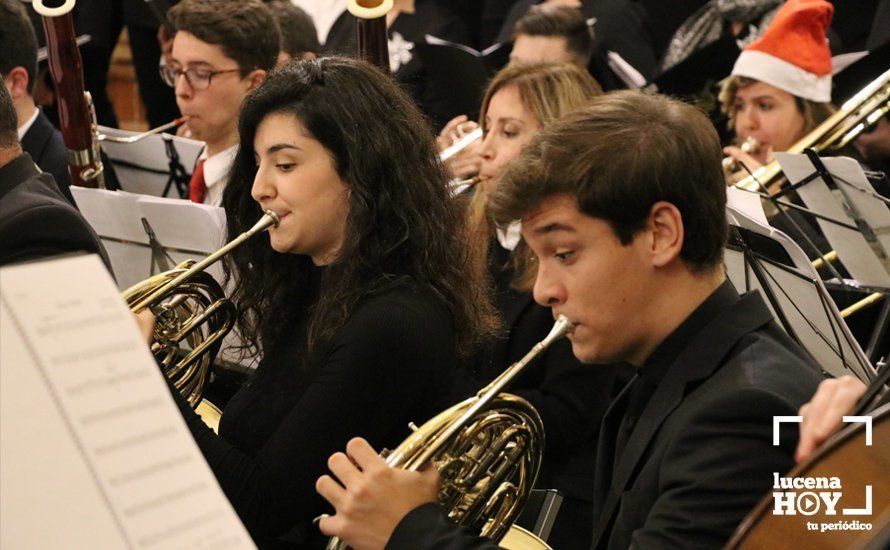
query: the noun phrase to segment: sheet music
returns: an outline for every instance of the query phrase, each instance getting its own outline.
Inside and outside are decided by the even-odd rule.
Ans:
[[[861,284],[876,287],[890,287],[890,274],[885,267],[861,232],[840,226],[820,219],[818,225],[829,242],[834,248],[847,271]],[[829,217],[855,226],[856,222],[850,217],[821,178],[817,178],[796,190],[798,194],[809,209]],[[775,157],[789,180],[793,182],[801,181],[814,172],[814,167],[806,155],[800,154],[776,153]],[[828,170],[845,178],[855,178],[854,173],[861,170],[855,160],[842,158],[824,158],[823,162]]]
[[[100,142],[102,148],[112,161],[122,189],[135,193],[157,196],[161,196],[168,180],[169,164],[165,140],[171,140],[178,154],[180,162],[187,173],[191,173],[204,147],[204,142],[163,133],[150,136],[135,143],[124,144],[105,141]],[[99,133],[117,137],[130,137],[140,133],[99,126]],[[167,196],[175,196],[176,190],[173,185]],[[120,162],[134,165],[138,168],[127,166]]]
[[[140,221],[141,213],[137,202],[140,195],[126,192],[71,186],[71,191],[79,210],[99,236],[124,240],[140,243],[147,245],[149,240]]]
[[[252,541],[223,494],[191,436],[128,310],[97,255],[70,257],[0,268],[0,393],[0,479],[3,489],[0,503],[0,545],[4,548],[254,548]]]
[[[224,245],[226,221],[224,208],[196,203],[187,200],[145,196],[138,198],[138,206],[144,217],[150,221],[159,242],[165,247],[169,247],[202,252],[208,254]]]

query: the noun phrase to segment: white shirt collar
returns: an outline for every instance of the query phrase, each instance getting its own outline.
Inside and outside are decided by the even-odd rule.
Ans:
[[[496,232],[498,240],[503,248],[507,250],[514,250],[521,239],[521,221],[517,220],[512,222],[505,228],[497,227]]]
[[[317,32],[319,41],[322,45],[327,41],[327,37],[332,26],[339,17],[347,8],[348,0],[291,0],[292,3],[301,8],[311,16],[315,25]]]
[[[33,125],[40,113],[39,108],[35,108],[31,116],[23,125],[18,128],[18,137],[21,142],[25,135],[28,131]]]
[[[237,144],[208,158],[206,148],[201,157],[204,162],[204,179],[207,190],[204,203],[209,205],[218,206],[221,204],[223,190],[239,146]]]

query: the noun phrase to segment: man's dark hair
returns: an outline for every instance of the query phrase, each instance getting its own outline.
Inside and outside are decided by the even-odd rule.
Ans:
[[[29,77],[28,94],[32,93],[37,80],[37,39],[34,29],[20,0],[0,0],[0,75],[6,77],[12,69],[19,66],[25,68]]]
[[[555,37],[565,37],[569,52],[578,59],[578,64],[586,67],[591,57],[593,45],[591,31],[585,18],[577,7],[552,5],[540,5],[534,7],[525,15],[517,21],[514,27],[514,37],[521,35]]]
[[[17,116],[14,104],[11,96],[5,85],[0,85],[0,148],[5,149],[15,147],[19,143],[17,130],[18,126]]]
[[[320,53],[321,47],[318,40],[316,28],[312,19],[306,12],[288,0],[270,0],[265,2],[277,19],[281,33],[281,50],[294,58],[299,58],[305,53],[310,52],[316,54]]]
[[[279,28],[274,16],[267,6],[259,0],[184,0],[169,11],[168,18],[175,31],[188,32],[206,43],[219,46],[226,56],[237,62],[243,77],[255,69],[270,70],[276,66],[280,42]]]
[[[706,115],[694,107],[669,97],[637,91],[621,91],[595,97],[586,107],[555,122],[537,135],[517,160],[509,165],[489,202],[489,211],[500,224],[529,215],[548,197],[561,194],[574,195],[579,210],[586,215],[606,221],[623,244],[629,244],[646,223],[653,205],[662,200],[678,207],[683,220],[684,240],[679,257],[694,271],[705,271],[720,264],[728,232],[725,209],[726,191],[721,166],[721,150],[716,130]]]

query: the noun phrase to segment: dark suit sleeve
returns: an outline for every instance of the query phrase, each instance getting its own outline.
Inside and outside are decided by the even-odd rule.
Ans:
[[[499,548],[498,544],[489,539],[480,537],[469,528],[455,525],[449,521],[440,507],[436,504],[425,504],[409,512],[396,527],[385,548],[389,550],[422,550],[426,549],[445,550],[495,550]]]
[[[740,522],[770,490],[774,472],[785,473],[794,466],[793,453],[797,443],[797,424],[784,424],[779,446],[772,446],[772,425],[774,415],[796,415],[796,408],[783,398],[764,390],[744,389],[711,400],[692,417],[682,435],[672,443],[664,456],[659,474],[659,496],[645,521],[644,526],[633,533],[631,548],[647,549],[690,548],[719,548],[724,545]]]
[[[65,207],[51,203],[38,205],[20,211],[5,219],[0,220],[0,233],[4,241],[0,244],[0,264],[12,263],[42,258],[65,253],[78,252],[97,253],[104,255],[92,230],[73,207]]]

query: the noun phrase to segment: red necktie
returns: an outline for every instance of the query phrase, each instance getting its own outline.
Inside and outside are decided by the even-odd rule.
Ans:
[[[204,177],[204,160],[200,160],[193,173],[189,185],[189,197],[192,202],[203,203],[206,195],[206,185]]]

